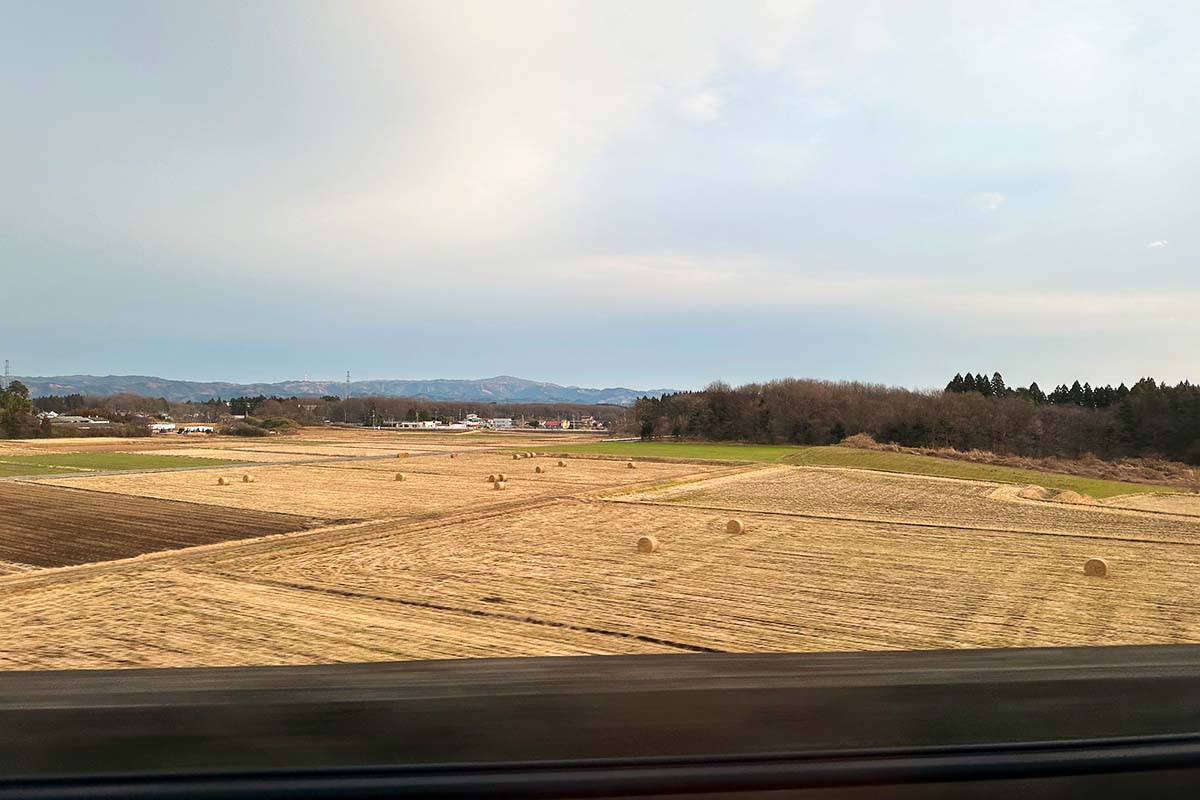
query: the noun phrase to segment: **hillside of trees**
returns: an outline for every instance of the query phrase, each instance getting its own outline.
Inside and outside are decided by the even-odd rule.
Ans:
[[[980,375],[956,376],[943,391],[922,392],[870,384],[789,379],[735,387],[716,382],[703,390],[640,399],[624,432],[646,438],[668,437],[705,440],[818,445],[837,443],[847,436],[864,432],[876,440],[911,447],[943,447],[1036,457],[1052,456],[1070,458],[1091,454],[1101,458],[1156,457],[1200,465],[1200,387],[1185,382],[1172,386],[1145,378],[1130,386],[1094,388],[1078,382],[1061,385],[1047,396],[1035,384],[1010,390],[997,372],[990,379]]]

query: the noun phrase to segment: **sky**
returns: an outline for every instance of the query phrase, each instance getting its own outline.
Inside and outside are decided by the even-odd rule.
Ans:
[[[796,376],[935,388],[960,371],[1001,371],[1009,384],[1199,379],[1200,283],[1191,239],[1200,174],[1200,13],[1191,2],[567,2],[37,2],[0,1],[0,352],[18,375],[149,374],[178,379],[260,381],[302,378],[474,378],[506,374],[573,385],[688,388]]]

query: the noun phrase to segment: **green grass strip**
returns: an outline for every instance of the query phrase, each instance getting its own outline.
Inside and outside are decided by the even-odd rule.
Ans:
[[[163,455],[111,452],[78,452],[13,456],[0,456],[0,462],[12,465],[26,465],[30,467],[63,468],[67,471],[80,470],[110,471],[186,467],[215,466],[242,463],[234,460],[195,457],[176,455]]]

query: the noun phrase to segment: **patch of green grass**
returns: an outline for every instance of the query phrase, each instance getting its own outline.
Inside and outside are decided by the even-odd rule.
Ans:
[[[804,447],[663,442],[601,442],[557,447],[556,451],[639,457],[653,457],[707,460],[733,460],[813,466],[830,466],[1018,484],[1034,484],[1052,489],[1068,489],[1098,499],[1124,494],[1178,491],[1169,487],[1124,482],[995,465],[990,465],[914,454],[867,450],[833,446]]]
[[[924,475],[1021,484],[1035,484],[1046,488],[1062,490],[1068,489],[1098,499],[1124,494],[1139,493],[1172,492],[1172,488],[996,465],[982,464],[915,454],[855,449],[846,447],[827,446],[803,448],[787,458],[786,464],[845,467]]]
[[[703,460],[720,460],[766,462],[779,462],[799,452],[801,448],[791,446],[662,442],[596,442],[587,444],[556,446],[551,447],[555,452],[600,454],[607,455],[661,458],[677,458]]]
[[[55,475],[74,472],[74,470],[33,465],[15,464],[6,463],[0,460],[0,478],[23,476],[32,476]]]
[[[50,468],[64,473],[81,470],[94,470],[98,471],[152,469],[184,467],[215,466],[240,463],[234,460],[195,457],[176,455],[160,455],[136,453],[104,452],[88,452],[84,453],[64,453],[9,456],[0,456],[0,464]]]

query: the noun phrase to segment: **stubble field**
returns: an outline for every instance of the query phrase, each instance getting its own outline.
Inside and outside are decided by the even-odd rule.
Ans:
[[[493,656],[727,651],[731,652],[1103,644],[1200,641],[1200,619],[1188,599],[1200,575],[1200,517],[1185,499],[1148,494],[1085,504],[1019,486],[838,468],[638,460],[634,469],[611,457],[554,455],[566,436],[439,436],[368,431],[321,432],[301,439],[249,443],[221,440],[182,444],[158,442],[158,450],[270,455],[252,466],[103,476],[51,476],[0,484],[27,508],[63,508],[66,495],[114,504],[140,504],[144,515],[112,516],[110,533],[57,532],[28,512],[22,533],[0,521],[0,546],[11,540],[12,554],[0,549],[0,667],[9,669],[264,664]],[[46,570],[28,554],[74,543],[91,563]],[[161,545],[95,555],[86,548],[124,536]],[[224,542],[203,526],[225,518],[218,530],[265,526]],[[1093,556],[1108,561],[1108,577],[1085,576],[1082,563]],[[191,509],[189,519],[152,517],[176,506]],[[657,539],[658,552],[638,552],[641,535]],[[506,489],[495,491],[486,476],[506,472]],[[86,520],[98,513],[79,500],[74,513]],[[513,460],[511,447],[546,454]],[[733,516],[745,523],[743,534],[726,531]]]

